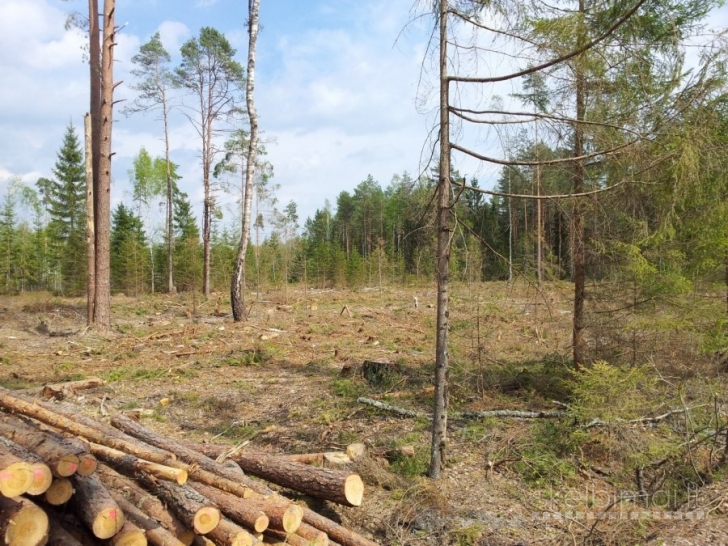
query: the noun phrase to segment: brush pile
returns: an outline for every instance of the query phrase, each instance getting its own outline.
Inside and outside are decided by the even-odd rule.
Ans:
[[[112,415],[111,426],[82,415],[74,406],[64,403],[52,403],[0,388],[0,538],[6,545],[19,546],[110,544],[114,546],[182,546],[196,545],[243,546],[262,543],[301,546],[377,546],[374,542],[270,489],[264,481],[250,478],[248,474],[313,497],[349,506],[360,506],[363,495],[362,478],[348,471],[307,465],[293,457],[242,451],[222,462],[212,459],[225,449],[213,445],[189,446],[161,436],[125,415]]]

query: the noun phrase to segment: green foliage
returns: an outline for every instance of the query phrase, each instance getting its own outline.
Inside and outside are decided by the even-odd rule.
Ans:
[[[595,418],[609,422],[618,419],[630,419],[649,414],[654,400],[658,378],[653,368],[645,366],[635,366],[631,367],[612,365],[603,361],[598,361],[574,376],[572,391],[573,399],[569,409],[583,423]]]
[[[136,295],[146,292],[148,288],[150,256],[146,243],[142,220],[129,209],[120,203],[114,211],[112,220],[111,243],[111,255],[112,289],[121,290],[130,295]]]

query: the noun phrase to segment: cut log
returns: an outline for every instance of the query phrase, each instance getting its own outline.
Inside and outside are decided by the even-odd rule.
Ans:
[[[20,460],[30,464],[33,475],[33,480],[31,486],[27,489],[26,493],[34,496],[42,494],[50,487],[53,478],[50,469],[42,460],[39,456],[16,443],[3,436],[0,436],[0,448],[5,449]]]
[[[0,533],[6,546],[42,546],[47,543],[49,531],[49,520],[47,515],[44,511],[27,499],[20,497],[13,499],[0,497]]]
[[[130,521],[125,521],[122,529],[109,540],[110,546],[147,546],[148,542],[144,531]]]
[[[107,426],[81,415],[78,410],[67,404],[62,403],[52,405],[41,401],[37,401],[15,394],[7,389],[0,387],[0,407],[31,417],[41,422],[73,435],[82,437],[87,440],[112,447],[144,459],[162,464],[169,464],[169,459],[174,460],[175,456],[171,453],[156,449],[151,446],[140,445],[127,435],[112,427]]]
[[[242,499],[232,494],[217,489],[213,487],[195,482],[190,482],[190,486],[214,503],[221,511],[225,515],[241,525],[244,525],[260,533],[269,527],[269,517],[266,511],[250,504],[252,499]]]
[[[328,539],[324,533],[320,534],[324,537],[318,541],[311,541],[302,537],[297,534],[287,534],[284,532],[271,529],[264,532],[264,541],[276,544],[286,544],[292,546],[328,546]]]
[[[159,499],[153,496],[132,480],[119,474],[108,466],[101,464],[97,473],[99,477],[109,490],[113,498],[118,501],[118,495],[123,495],[144,513],[161,524],[167,530],[186,546],[190,546],[194,537],[194,531],[185,525],[173,514],[167,508]]]
[[[142,473],[139,478],[145,488],[153,492],[166,504],[184,524],[193,529],[198,534],[207,534],[217,526],[221,518],[220,511],[209,500],[187,485],[178,485],[155,479],[148,475]]]
[[[47,400],[52,398],[60,400],[69,396],[77,393],[77,391],[103,386],[105,382],[101,379],[97,377],[92,377],[83,380],[64,382],[65,383],[50,384],[43,386],[40,392],[41,396]]]
[[[75,473],[79,467],[78,444],[70,440],[63,439],[55,435],[42,431],[28,422],[15,416],[0,414],[0,434],[39,456],[49,467],[55,477],[67,477]]]
[[[341,452],[329,452],[298,454],[272,454],[264,452],[260,452],[264,455],[271,456],[285,460],[292,461],[304,464],[310,464],[322,466],[328,463],[336,465],[347,464],[352,462],[351,458],[345,453]],[[229,451],[229,447],[221,444],[187,444],[186,447],[193,449],[212,459],[217,459]],[[247,453],[253,456],[259,452],[251,450],[246,450]],[[233,459],[225,459],[228,460],[234,460],[234,452],[230,455]]]
[[[167,452],[173,452],[178,458],[192,466],[188,469],[191,478],[245,498],[264,495],[273,493],[267,489],[261,489],[261,485],[251,480],[246,476],[241,476],[233,470],[225,467],[221,464],[173,440],[162,437],[136,421],[121,415],[117,415],[111,418],[112,425],[133,437]]]
[[[329,546],[329,538],[326,533],[306,523],[303,523],[296,532],[296,535],[301,537],[308,541],[311,546]]]
[[[53,481],[53,477],[50,469],[44,462],[35,462],[31,463],[30,462],[33,475],[33,481],[31,487],[25,492],[29,495],[36,496],[41,495],[49,489]]]
[[[235,479],[241,480],[240,475],[193,450],[179,444],[160,437],[137,423],[131,422],[133,428],[139,428],[149,434],[148,438],[139,438],[158,447],[165,445],[172,449],[183,460],[192,464],[199,464],[211,469],[210,472],[219,475],[231,476],[230,481],[226,478],[211,479],[197,470],[189,472],[191,478],[204,483],[238,495],[247,497],[251,496],[251,491],[260,495],[275,495],[265,484],[251,480],[246,476],[245,487],[241,486],[236,489]],[[344,546],[378,546],[377,544],[330,520],[309,509],[304,509],[304,522],[309,524],[324,532],[332,539]],[[114,418],[111,424],[123,426],[120,421]],[[131,421],[127,418],[123,418],[126,423]],[[241,495],[240,488],[244,490]]]
[[[380,546],[377,544],[319,514],[307,508],[304,511],[304,522],[327,534],[329,538],[344,546]]]
[[[259,542],[254,536],[244,529],[232,522],[226,519],[221,519],[217,527],[206,535],[218,546],[251,546]]]
[[[93,454],[99,457],[126,474],[133,474],[141,471],[152,475],[156,477],[181,484],[187,483],[188,473],[185,469],[175,468],[144,460],[115,449],[99,444],[93,443],[90,446]]]
[[[148,516],[119,492],[109,491],[125,514],[127,521],[131,521],[140,528],[144,530],[149,543],[155,546],[185,546],[185,544],[179,540],[159,523]]]
[[[6,497],[15,497],[24,494],[32,487],[34,479],[33,471],[30,464],[22,460],[9,451],[5,445],[0,444],[0,494]]]
[[[77,471],[78,474],[82,476],[90,476],[97,470],[98,462],[96,458],[92,453],[83,452],[78,454],[79,460],[79,465]]]
[[[82,546],[82,543],[63,527],[60,522],[51,516],[49,517],[50,523],[49,534],[47,546]]]
[[[97,538],[108,539],[121,531],[125,521],[124,514],[101,482],[95,475],[89,476],[74,475],[72,479],[75,493],[74,500],[78,508],[78,515]]]
[[[47,503],[53,506],[59,506],[68,502],[71,498],[74,492],[73,485],[69,478],[54,478],[52,484],[45,493],[44,498]]]
[[[245,452],[238,452],[232,457],[242,468],[246,472],[282,486],[308,495],[348,506],[360,506],[362,502],[364,486],[361,477],[357,474],[345,471],[314,467],[291,461],[282,460],[278,457],[256,453],[252,455]]]

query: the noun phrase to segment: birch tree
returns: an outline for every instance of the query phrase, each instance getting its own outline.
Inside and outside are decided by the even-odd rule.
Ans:
[[[248,146],[248,155],[246,164],[245,187],[243,202],[243,215],[241,237],[231,281],[231,303],[234,321],[240,321],[245,318],[245,303],[244,298],[246,253],[250,234],[253,185],[255,177],[256,157],[259,137],[258,132],[258,121],[254,103],[255,66],[257,39],[259,28],[259,0],[249,0],[249,15],[248,24],[249,42],[246,89],[246,102],[250,125],[250,136]]]

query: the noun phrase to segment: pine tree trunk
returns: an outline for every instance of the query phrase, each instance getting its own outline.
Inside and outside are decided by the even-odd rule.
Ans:
[[[108,331],[111,325],[110,292],[110,202],[111,180],[111,148],[113,113],[113,72],[115,37],[115,0],[104,0],[104,18],[101,81],[100,131],[98,177],[97,184],[94,188],[94,213],[96,244],[95,278],[96,282],[93,326],[100,331]]]

